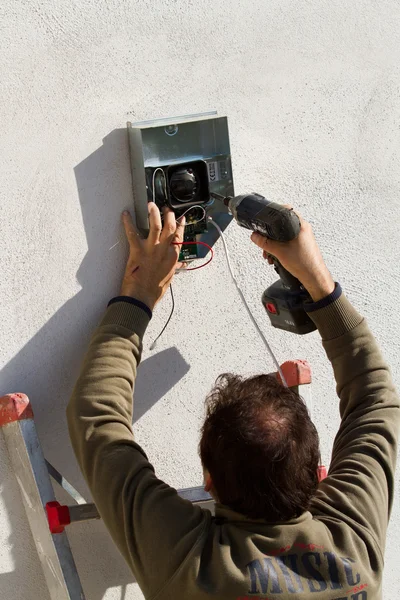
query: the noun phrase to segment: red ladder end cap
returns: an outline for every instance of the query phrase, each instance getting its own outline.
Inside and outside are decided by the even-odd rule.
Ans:
[[[311,382],[311,367],[307,360],[293,360],[291,361],[287,361],[280,366],[285,379],[289,387],[294,387],[296,386],[310,384]],[[278,380],[282,382],[278,371],[277,376]]]
[[[12,394],[8,394],[0,398],[0,427],[16,421],[29,419],[33,419],[33,411],[29,399],[25,394],[19,393],[14,393]]]
[[[58,534],[63,532],[66,525],[69,525],[71,521],[70,516],[69,507],[61,504],[56,501],[52,501],[47,503],[45,507],[50,530],[52,534]]]

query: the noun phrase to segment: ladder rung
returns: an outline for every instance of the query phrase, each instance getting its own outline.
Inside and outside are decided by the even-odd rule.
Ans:
[[[178,490],[179,496],[192,502],[192,503],[209,502],[213,501],[213,500],[209,493],[205,491],[202,486],[197,486],[199,487],[194,487],[182,489]]]

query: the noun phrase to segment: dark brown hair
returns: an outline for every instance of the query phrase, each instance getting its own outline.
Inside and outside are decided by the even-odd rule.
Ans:
[[[206,401],[207,412],[201,435],[199,450],[203,465],[210,473],[215,491],[219,502],[248,517],[270,521],[285,521],[298,516],[309,508],[310,501],[318,485],[317,469],[319,464],[319,443],[318,434],[302,398],[296,392],[284,387],[273,375],[261,375],[249,378],[243,378],[229,373],[220,376]]]

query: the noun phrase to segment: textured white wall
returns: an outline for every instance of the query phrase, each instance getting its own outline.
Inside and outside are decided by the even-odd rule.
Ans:
[[[124,122],[215,109],[229,116],[236,191],[259,191],[271,199],[292,203],[312,221],[333,275],[341,281],[351,300],[368,318],[400,384],[398,292],[399,288],[400,164],[400,7],[397,0],[249,0],[196,2],[192,0],[96,1],[8,0],[0,6],[1,82],[1,300],[0,306],[2,371],[0,392],[23,391],[31,397],[45,454],[83,493],[87,493],[70,448],[64,411],[88,338],[108,299],[117,292],[126,249],[122,242],[110,250],[121,234],[119,213],[132,202]],[[218,373],[228,370],[244,373],[272,370],[272,363],[253,330],[228,276],[220,242],[212,266],[176,279],[177,312],[157,351],[147,349],[170,311],[168,298],[158,309],[147,336],[137,391],[135,432],[162,477],[175,486],[200,485],[201,475],[196,449],[205,395]],[[271,330],[258,298],[274,277],[248,239],[248,234],[231,224],[227,237],[243,289],[280,359],[307,358],[313,366],[315,415],[326,463],[339,420],[332,373],[315,334],[300,338]],[[30,600],[48,597],[5,451],[0,437],[0,597]],[[101,523],[91,523],[71,529],[70,538],[88,600],[139,599],[142,595]],[[397,598],[400,587],[397,546],[400,533],[400,507],[397,499],[392,518],[386,555],[385,600]]]

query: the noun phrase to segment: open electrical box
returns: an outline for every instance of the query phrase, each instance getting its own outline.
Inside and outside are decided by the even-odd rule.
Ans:
[[[208,220],[210,216],[223,231],[232,219],[227,206],[210,196],[211,192],[226,196],[234,196],[234,189],[227,117],[218,117],[216,112],[176,118],[161,119],[127,125],[128,131],[136,223],[138,229],[145,238],[149,234],[147,202],[153,201],[161,208],[166,205],[174,211],[177,218],[186,215],[185,241],[200,241],[212,246],[219,237],[217,229],[209,226]],[[194,244],[181,247],[181,260],[188,261],[204,257],[207,251],[204,246]]]

